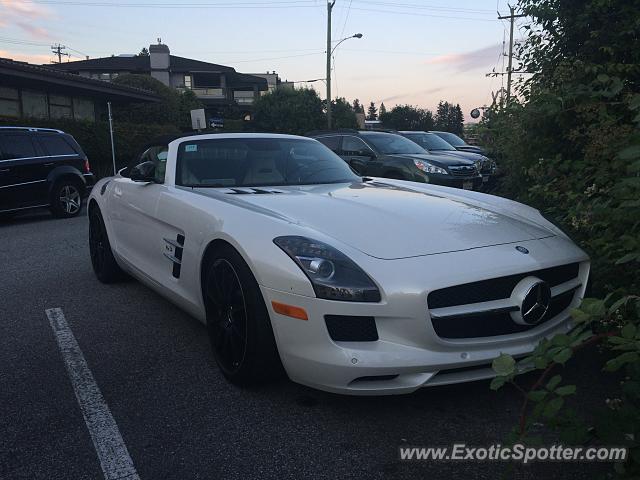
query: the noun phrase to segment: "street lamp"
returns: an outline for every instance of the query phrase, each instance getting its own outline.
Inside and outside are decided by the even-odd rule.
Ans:
[[[335,3],[335,0],[327,2],[328,15],[327,20],[328,20],[327,29],[327,47],[326,51],[327,55],[326,62],[326,74],[327,96],[327,121],[328,129],[331,129],[332,121],[331,89],[331,57],[336,48],[343,42],[349,39],[354,38],[360,39],[364,36],[360,33],[341,39],[332,49],[331,46],[331,15],[332,9]]]

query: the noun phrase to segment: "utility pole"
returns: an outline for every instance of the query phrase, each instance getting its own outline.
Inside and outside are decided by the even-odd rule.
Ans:
[[[331,44],[331,28],[332,24],[331,19],[332,9],[334,6],[336,0],[327,0],[327,27],[326,68],[327,112],[327,125],[330,130],[332,126],[332,116],[331,93],[331,55],[332,51]]]
[[[54,54],[58,57],[58,62],[52,61],[52,63],[62,63],[62,56],[66,56],[68,57],[71,55],[68,53],[63,51],[68,47],[64,46],[63,46],[58,43],[59,44],[51,46],[51,49]]]
[[[515,7],[509,5],[510,15],[506,16],[502,16],[499,14],[498,19],[510,19],[510,31],[509,52],[508,57],[507,80],[507,105],[509,104],[511,93],[512,71],[513,50],[514,38],[513,39],[514,31],[514,23],[516,18],[524,17],[527,15],[521,14],[515,15]]]

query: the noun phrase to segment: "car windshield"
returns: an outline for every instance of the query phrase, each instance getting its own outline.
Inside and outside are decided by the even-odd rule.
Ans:
[[[424,133],[408,133],[404,135],[411,140],[427,150],[440,151],[454,151],[456,150],[453,146],[443,139],[438,136],[434,134]]]
[[[436,135],[440,137],[446,141],[446,142],[455,147],[458,147],[467,145],[465,141],[463,139],[456,135],[452,133],[448,132],[437,132]]]
[[[373,134],[366,134],[365,139],[374,146],[377,151],[383,154],[422,154],[427,153],[422,147],[402,136],[394,134],[382,133],[377,133]]]
[[[178,150],[176,177],[176,185],[199,187],[244,187],[322,184],[361,181],[344,161],[325,146],[314,140],[270,137],[256,138],[233,138],[192,140],[181,143]]]

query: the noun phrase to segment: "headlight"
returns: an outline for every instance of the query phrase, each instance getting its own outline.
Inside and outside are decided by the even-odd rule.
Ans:
[[[300,236],[283,236],[274,239],[274,243],[287,253],[302,270],[311,282],[317,297],[330,300],[362,302],[379,302],[381,298],[379,290],[367,274],[351,260],[336,249],[324,243]]]
[[[427,162],[419,160],[414,160],[415,166],[420,170],[426,173],[435,174],[448,174],[448,172],[444,169]]]
[[[474,162],[477,172],[480,172],[482,169],[483,162],[481,160],[477,160]]]

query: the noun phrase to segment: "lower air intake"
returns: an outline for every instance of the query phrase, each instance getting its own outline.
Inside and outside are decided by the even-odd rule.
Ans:
[[[325,320],[329,334],[332,340],[346,342],[364,342],[377,341],[379,338],[374,317],[364,316],[325,315]]]

